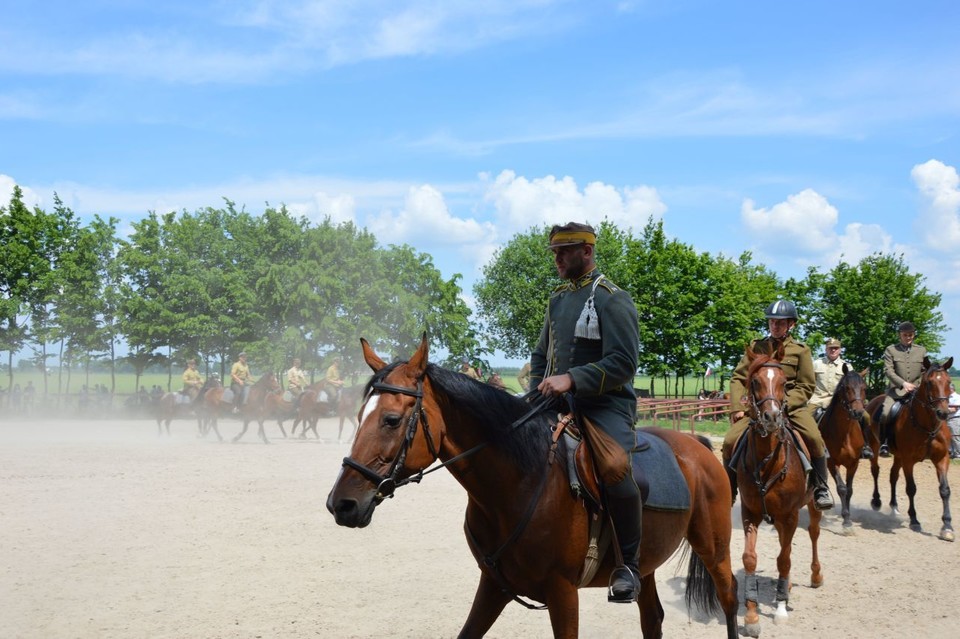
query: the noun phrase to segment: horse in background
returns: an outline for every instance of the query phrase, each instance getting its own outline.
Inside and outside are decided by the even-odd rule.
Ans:
[[[171,435],[170,424],[173,419],[185,419],[195,415],[197,420],[198,430],[198,438],[204,435],[204,420],[202,414],[200,399],[204,393],[219,384],[219,380],[214,376],[209,376],[194,397],[188,393],[179,392],[167,392],[158,399],[154,407],[155,417],[158,428],[158,435],[162,435],[165,427],[167,437]]]
[[[358,426],[356,415],[366,385],[362,384],[342,388],[336,399],[331,400],[323,380],[307,389],[301,396],[298,411],[291,430],[292,438],[298,425],[302,425],[300,439],[306,439],[307,431],[312,430],[315,438],[319,439],[317,428],[320,417],[333,415],[339,418],[337,443],[347,443],[355,437]],[[344,424],[348,419],[352,425],[354,430],[347,439],[343,439]]]
[[[777,609],[774,616],[774,623],[784,623],[788,620],[787,606],[791,584],[790,578],[792,541],[799,523],[799,512],[806,505],[810,516],[809,534],[812,546],[811,587],[818,588],[823,582],[818,554],[821,514],[814,506],[812,488],[808,487],[807,473],[797,447],[801,440],[791,431],[786,411],[786,378],[778,358],[754,352],[748,347],[745,352],[749,362],[746,384],[749,401],[750,426],[743,436],[747,440],[743,448],[738,444],[731,463],[735,465],[741,500],[741,515],[745,538],[743,557],[746,610],[744,621],[747,636],[758,637],[760,633],[760,618],[758,612],[759,589],[756,548],[759,524],[763,521],[773,524],[778,533],[780,552],[777,559],[778,577],[776,589]],[[782,345],[776,356],[782,357]]]
[[[909,507],[910,529],[918,532],[923,529],[916,515],[914,500],[917,488],[913,473],[915,465],[929,459],[935,467],[943,506],[942,517],[943,524],[938,536],[945,541],[955,541],[949,502],[951,492],[948,480],[949,458],[951,434],[947,422],[951,380],[949,372],[954,360],[950,357],[940,364],[924,358],[924,372],[916,390],[900,410],[892,424],[888,424],[889,446],[893,459],[889,477],[891,490],[890,505],[893,513],[899,513],[896,491],[900,469],[904,471]],[[874,487],[871,505],[874,510],[880,510],[881,502],[878,486],[880,425],[877,418],[872,425],[876,439],[871,442],[874,454],[871,464]],[[870,401],[867,408],[869,415],[878,416],[881,410],[884,394]]]
[[[250,389],[246,401],[240,407],[240,418],[242,422],[242,430],[233,438],[232,442],[237,443],[247,431],[250,421],[256,421],[258,425],[258,435],[264,444],[269,444],[264,428],[264,422],[268,416],[266,408],[268,396],[282,388],[274,372],[268,372],[259,378]]]
[[[575,637],[579,626],[578,587],[606,587],[615,563],[612,548],[587,571],[592,510],[585,500],[572,493],[565,463],[554,463],[556,451],[546,410],[531,416],[528,402],[429,363],[426,335],[410,361],[387,364],[361,339],[365,361],[375,373],[366,387],[360,429],[327,500],[327,508],[340,526],[364,527],[370,524],[375,508],[399,486],[421,480],[435,460],[448,470],[468,492],[465,526],[466,538],[482,574],[460,637],[480,637],[490,629],[511,599],[533,608],[520,596],[546,603],[555,637]],[[729,547],[731,531],[730,488],[725,471],[706,440],[670,430],[645,429],[649,436],[663,441],[676,459],[690,496],[690,508],[678,511],[644,509],[640,567],[643,576],[638,605],[644,638],[661,637],[664,612],[657,593],[655,572],[686,540],[692,550],[686,584],[686,604],[724,615],[728,639],[736,639],[737,586],[732,572]]]
[[[850,507],[855,477],[865,442],[860,424],[865,415],[866,407],[866,384],[864,379],[868,373],[867,369],[858,373],[844,362],[842,369],[843,374],[826,409],[821,418],[818,425],[829,454],[827,460],[828,469],[835,482],[841,503],[842,527],[851,528]],[[846,468],[845,479],[841,477],[840,467]]]

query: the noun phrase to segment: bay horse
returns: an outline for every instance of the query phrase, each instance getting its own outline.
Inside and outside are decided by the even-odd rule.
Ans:
[[[317,428],[319,418],[328,415],[332,412],[339,418],[338,435],[337,442],[342,443],[352,441],[356,434],[359,424],[355,416],[361,398],[365,388],[365,384],[360,384],[342,388],[338,398],[333,402],[321,399],[320,391],[325,389],[325,381],[320,381],[308,388],[301,397],[298,411],[291,430],[291,437],[295,432],[298,424],[302,424],[301,439],[306,438],[307,430],[313,430],[315,438],[319,439]],[[344,440],[342,435],[347,419],[353,426],[353,431],[348,439]]]
[[[427,473],[445,466],[469,494],[464,524],[467,541],[481,572],[473,603],[459,637],[483,637],[512,599],[532,608],[521,596],[545,603],[555,637],[577,637],[579,624],[578,587],[606,587],[614,561],[609,551],[592,578],[580,584],[588,549],[591,513],[584,501],[572,494],[564,463],[551,463],[551,427],[544,413],[530,417],[530,405],[522,399],[428,362],[428,343],[425,337],[410,361],[387,364],[361,339],[364,358],[375,374],[368,383],[357,436],[327,499],[326,506],[340,526],[364,527],[370,524],[375,508],[400,485],[418,481]],[[723,609],[728,639],[736,638],[737,588],[731,565],[729,545],[731,533],[730,490],[725,471],[706,441],[678,431],[647,429],[652,437],[663,439],[675,455],[691,496],[691,508],[681,511],[645,510],[640,558],[641,592],[638,600],[643,638],[661,637],[663,613],[653,572],[686,540],[695,553],[690,555],[686,602],[712,612]],[[439,459],[442,463],[426,473],[424,469]]]
[[[297,424],[296,419],[298,415],[298,404],[295,398],[290,401],[284,398],[285,393],[281,387],[276,390],[268,393],[264,399],[264,411],[268,417],[276,420],[279,428],[283,437],[287,439],[287,434],[284,428],[283,422],[288,419],[294,418],[294,424],[290,435]]]
[[[240,407],[240,418],[242,422],[242,430],[232,439],[232,443],[237,443],[247,431],[250,421],[256,421],[258,425],[258,435],[264,444],[270,443],[265,433],[264,422],[268,416],[267,407],[267,398],[281,388],[276,376],[273,372],[268,372],[259,378],[251,387],[246,400]]]
[[[748,392],[750,425],[743,437],[747,439],[742,451],[739,446],[732,463],[736,464],[738,486],[741,497],[741,515],[745,538],[745,545],[742,559],[745,572],[745,631],[748,636],[758,637],[760,633],[760,620],[758,612],[759,581],[756,573],[758,528],[762,520],[774,524],[781,548],[777,559],[778,577],[776,591],[777,609],[774,616],[774,623],[784,623],[788,620],[787,605],[789,599],[792,541],[798,525],[800,510],[807,505],[810,522],[808,530],[812,546],[811,587],[818,588],[824,583],[818,555],[821,513],[814,506],[812,488],[808,487],[807,474],[797,447],[797,439],[790,429],[786,409],[786,377],[776,355],[782,356],[782,347],[775,356],[753,352],[748,346],[746,353],[749,363],[746,382]]]
[[[154,407],[158,430],[158,435],[162,435],[164,426],[169,437],[170,433],[170,424],[174,418],[187,418],[193,415],[197,417],[198,431],[198,437],[204,434],[204,421],[199,401],[196,397],[191,397],[180,392],[167,392],[158,399]],[[198,392],[197,397],[201,396],[208,390],[218,385],[219,381],[211,375]],[[184,402],[183,397],[189,397],[189,401]]]
[[[321,380],[309,386],[301,395],[291,430],[291,437],[295,434],[298,424],[302,426],[300,438],[304,440],[308,429],[312,429],[316,438],[320,439],[316,429],[319,418],[327,414],[330,409],[329,395],[325,391],[326,384],[325,380]]]
[[[914,499],[917,490],[913,472],[915,465],[929,458],[935,467],[943,506],[942,517],[943,525],[938,535],[941,540],[955,541],[949,502],[951,492],[947,477],[950,464],[949,454],[951,434],[947,424],[950,377],[949,370],[954,362],[951,356],[941,364],[924,359],[924,372],[918,385],[908,403],[904,405],[888,429],[890,436],[889,446],[893,459],[889,477],[891,490],[890,507],[894,513],[899,513],[896,491],[900,468],[904,471],[909,507],[910,530],[919,532],[923,529],[916,515]],[[871,505],[874,510],[879,510],[881,506],[878,484],[879,470],[878,457],[880,424],[873,425],[878,440],[872,444],[874,454],[871,465],[874,487]],[[880,395],[869,402],[867,409],[870,415],[877,415],[881,408],[884,396]]]
[[[827,407],[820,420],[819,427],[829,454],[827,461],[828,469],[834,480],[841,503],[842,526],[849,529],[852,525],[850,514],[850,504],[853,492],[854,478],[858,469],[864,442],[860,421],[865,414],[866,394],[866,384],[864,380],[868,371],[856,372],[845,362],[842,367],[842,376]],[[841,477],[840,467],[846,468],[845,479]]]

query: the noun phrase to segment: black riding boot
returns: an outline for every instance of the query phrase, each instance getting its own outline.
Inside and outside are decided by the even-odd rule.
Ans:
[[[624,565],[616,567],[611,574],[608,592],[608,602],[631,603],[637,600],[640,590],[639,553],[642,534],[642,505],[638,490],[636,496],[618,497],[608,495],[607,504],[615,535],[619,545]]]
[[[735,471],[725,464],[723,464],[729,479],[732,497],[732,504],[736,503],[736,499],[738,494],[738,488],[737,475]]]
[[[870,445],[870,441],[872,434],[866,422],[866,417],[861,417],[860,421],[859,421],[863,437],[864,443],[861,454],[861,458],[866,459],[873,459],[873,454],[872,448]]]
[[[827,481],[826,459],[823,456],[811,458],[814,474],[813,481],[814,499],[815,507],[820,511],[826,511],[834,508],[834,502]]]

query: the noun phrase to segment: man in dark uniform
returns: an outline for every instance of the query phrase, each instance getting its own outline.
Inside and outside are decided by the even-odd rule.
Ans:
[[[636,408],[633,380],[636,371],[639,347],[637,310],[629,294],[612,283],[601,274],[595,263],[596,234],[593,228],[584,224],[570,223],[552,228],[549,244],[559,276],[568,282],[554,290],[550,298],[539,340],[531,356],[531,388],[536,387],[543,395],[556,396],[571,392],[576,399],[578,408],[598,427],[629,452],[635,445],[634,425]],[[642,529],[642,504],[639,488],[628,471],[619,483],[605,486],[609,512],[624,563],[611,574],[608,599],[615,602],[633,602],[639,595],[639,553]]]
[[[888,346],[883,353],[884,373],[889,381],[884,400],[879,424],[881,435],[880,455],[884,457],[889,456],[887,418],[894,403],[903,399],[914,392],[922,377],[924,370],[923,363],[928,353],[923,346],[915,344],[916,328],[912,322],[906,321],[899,325],[899,343]]]
[[[784,351],[781,366],[786,377],[786,411],[792,426],[803,438],[810,453],[814,474],[812,478],[815,505],[818,510],[830,510],[834,504],[827,482],[827,474],[825,456],[825,445],[808,404],[816,385],[811,351],[805,344],[795,341],[789,333],[796,324],[798,316],[794,303],[786,300],[778,300],[767,307],[765,314],[768,320],[769,336],[752,342],[750,347],[754,352],[773,355],[782,343]],[[723,460],[730,476],[734,499],[737,493],[735,471],[729,464],[734,445],[739,437],[749,427],[750,419],[745,410],[745,399],[750,395],[745,383],[750,360],[744,355],[734,372],[731,382],[731,420],[733,424],[725,436],[723,444]]]

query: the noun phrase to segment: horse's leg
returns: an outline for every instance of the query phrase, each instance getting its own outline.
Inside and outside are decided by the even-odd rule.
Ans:
[[[731,511],[724,507],[722,511],[716,510],[706,496],[695,504],[686,538],[695,554],[713,581],[715,595],[724,613],[727,626],[728,639],[737,639],[737,616],[739,605],[736,579],[734,578],[730,553],[730,544],[732,533],[730,517]],[[696,586],[697,573],[693,569],[691,560],[691,570],[687,578],[687,591]],[[727,478],[722,471],[719,477],[713,479],[717,482],[726,482]],[[716,501],[723,501],[728,493],[724,492],[724,497]]]
[[[641,578],[640,593],[637,602],[640,614],[642,637],[646,639],[660,639],[662,635],[662,624],[665,614],[657,592],[654,573],[651,573]]]
[[[939,482],[939,491],[943,505],[943,510],[942,519],[943,525],[939,534],[939,538],[946,541],[954,541],[955,538],[952,526],[952,519],[950,511],[950,498],[951,492],[947,476],[950,463],[949,456],[946,452],[943,456],[935,465]]]
[[[262,416],[258,418],[258,435],[264,444],[268,444],[270,443],[265,433],[265,429],[264,424],[265,420]]]
[[[756,525],[751,522],[743,521],[743,525],[745,537],[744,548],[742,559],[745,575],[745,600],[744,631],[747,636],[754,637],[760,637],[760,620],[758,612],[759,584],[756,573],[757,559],[756,547],[758,530]]]
[[[277,420],[278,426],[282,434],[283,438],[287,439],[287,434],[284,428],[283,424],[283,420],[284,419],[280,418]]]
[[[899,455],[894,455],[892,464],[889,475],[889,479],[891,491],[890,505],[892,513],[899,514],[898,502],[897,500],[896,489],[899,477],[900,467]]]
[[[792,549],[792,541],[798,525],[799,511],[794,511],[775,521],[775,525],[778,535],[780,546],[780,552],[777,558],[778,576],[776,592],[777,609],[774,614],[774,624],[785,624],[788,620],[787,606],[791,587],[790,574],[792,563],[791,557]]]
[[[339,416],[338,437],[338,443],[342,443],[342,434],[345,418],[344,414]]]
[[[840,469],[832,457],[828,459],[828,469],[833,478],[841,504],[841,512],[844,528],[851,526],[849,514],[850,492],[852,489],[852,483],[848,485],[841,476]],[[849,478],[849,468],[848,470],[848,480]]]
[[[821,570],[821,565],[819,559],[818,542],[820,534],[820,527],[822,516],[822,512],[818,511],[811,500],[807,506],[810,521],[808,531],[810,537],[812,550],[811,569],[811,588],[817,588],[821,587],[824,581]]]
[[[320,439],[318,433],[317,427],[319,419],[319,416],[315,416],[311,421],[310,425],[310,429],[314,432],[315,439]]]
[[[248,428],[249,419],[243,416],[241,416],[242,425],[242,429],[240,433],[235,436],[232,441],[235,443],[239,441],[246,432]]]
[[[906,487],[906,492],[908,499],[908,509],[909,525],[910,529],[919,533],[922,529],[921,525],[916,515],[915,502],[915,497],[917,490],[916,484],[913,473],[914,467],[914,463],[903,463],[903,469]]]
[[[882,504],[878,487],[879,483],[879,470],[878,453],[874,450],[874,455],[870,462],[874,488],[871,502],[871,506],[874,511],[879,511]]]
[[[546,592],[546,600],[554,638],[562,638],[577,639],[579,630],[579,599],[577,589],[575,585],[561,578],[553,578]]]
[[[494,579],[482,573],[469,614],[457,637],[461,639],[477,637],[483,637],[492,626],[511,599],[501,588]]]
[[[217,436],[219,441],[223,442],[224,440],[218,428],[218,419],[215,413],[208,423],[207,428],[208,433],[211,428]]]

